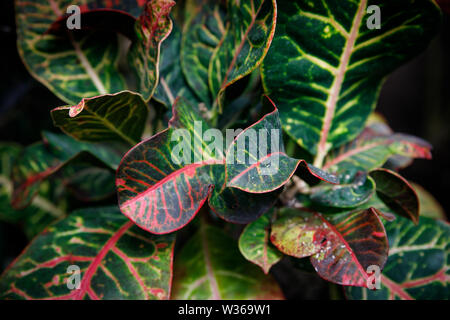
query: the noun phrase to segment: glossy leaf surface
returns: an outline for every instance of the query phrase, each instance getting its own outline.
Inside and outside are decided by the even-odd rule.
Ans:
[[[318,155],[318,163],[325,156],[327,151],[353,139],[362,129],[367,118],[374,107],[384,78],[396,68],[426,48],[428,43],[437,31],[440,20],[440,11],[433,1],[421,1],[419,5],[413,0],[383,1],[375,3],[380,7],[382,14],[380,29],[370,29],[366,26],[371,15],[365,13],[371,2],[364,0],[349,2],[344,6],[339,2],[333,1],[277,0],[278,12],[276,33],[268,54],[262,65],[263,84],[270,97],[279,105],[283,127],[289,135],[310,152]],[[400,39],[407,39],[407,44]]]
[[[314,202],[325,206],[341,208],[348,208],[355,207],[363,203],[368,201],[375,191],[375,183],[372,178],[364,174],[360,174],[355,176],[354,180],[353,180],[348,183],[341,181],[341,184],[337,185],[332,185],[324,184],[323,186],[317,187],[315,192],[311,196],[311,198]]]
[[[67,218],[50,227],[36,238],[0,278],[0,290],[2,299],[50,299],[54,300],[69,299],[79,300],[84,299],[169,299],[172,274],[171,265],[173,257],[174,236],[152,236],[140,229],[127,219],[113,206],[95,209],[85,209],[74,212]],[[79,289],[70,290],[67,285],[73,272],[68,271],[69,265],[76,265],[80,268],[81,274]]]
[[[246,227],[241,234],[239,240],[239,248],[242,255],[248,260],[261,267],[263,271],[267,274],[272,266],[281,260],[283,254],[276,248],[273,245],[270,241],[270,234],[271,222],[273,211],[269,211],[253,222],[246,226]]]
[[[226,87],[245,76],[258,67],[266,55],[273,38],[276,24],[276,4],[275,0],[227,0],[227,9],[230,19],[227,24],[224,36],[221,40],[219,45],[215,50],[211,59],[208,72],[210,89],[214,100],[221,95]]]
[[[59,127],[62,131],[78,140],[94,142],[113,141],[120,141],[131,145],[135,145],[140,141],[145,125],[148,113],[148,108],[140,95],[127,91],[115,94],[107,95],[91,98],[82,99],[78,105],[59,107],[52,110],[51,115],[53,119],[54,125]]]
[[[143,3],[135,0],[113,1],[85,1],[77,0],[69,2],[64,0],[54,0],[50,1],[38,0],[25,1],[21,0],[15,0],[18,42],[19,52],[27,68],[35,78],[46,86],[61,99],[67,103],[76,104],[83,98],[116,92],[125,89],[125,82],[117,67],[119,55],[119,46],[117,35],[111,31],[70,31],[65,27],[63,34],[55,34],[47,33],[53,23],[64,16],[68,7],[72,5],[79,5],[83,13],[93,9],[108,9],[121,10],[125,14],[139,15]],[[71,68],[65,68],[68,64]]]

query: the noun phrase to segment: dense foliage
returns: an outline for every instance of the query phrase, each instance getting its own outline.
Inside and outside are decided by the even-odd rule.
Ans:
[[[348,299],[448,299],[450,227],[435,200],[421,187],[409,182],[397,172],[417,158],[431,159],[431,146],[420,138],[392,132],[385,119],[374,111],[383,82],[392,71],[423,51],[439,29],[442,11],[433,0],[323,1],[291,0],[147,0],[98,1],[90,0],[15,0],[19,54],[31,74],[68,105],[55,107],[49,116],[63,133],[42,132],[42,141],[26,147],[8,143],[0,144],[0,219],[21,225],[32,242],[0,277],[0,298],[13,299],[283,299],[283,293],[269,270],[282,260],[289,259],[292,268],[316,273],[323,279],[342,286]],[[81,29],[68,30],[66,8],[74,3],[81,7]],[[72,264],[81,268],[81,284],[76,290],[67,286]],[[370,6],[377,5],[382,14],[379,28],[369,28]],[[82,207],[68,213],[66,198],[69,194],[77,196]],[[266,134],[264,150],[254,132]],[[381,276],[375,279],[373,265],[383,271]],[[369,290],[379,280],[381,288]]]

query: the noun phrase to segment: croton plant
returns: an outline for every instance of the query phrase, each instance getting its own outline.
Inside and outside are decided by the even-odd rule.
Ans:
[[[18,51],[29,72],[67,105],[55,106],[49,115],[60,132],[42,131],[42,141],[24,148],[13,144],[1,143],[1,219],[21,225],[31,242],[0,277],[0,296],[5,299],[281,299],[285,298],[270,268],[281,262],[293,269],[316,273],[332,286],[341,285],[347,299],[448,299],[450,228],[439,205],[429,193],[397,173],[416,158],[431,159],[431,146],[420,138],[393,132],[383,117],[374,111],[384,80],[394,70],[423,51],[439,30],[443,12],[434,0],[185,0],[15,0]],[[67,205],[66,195],[75,195],[80,203],[74,211]],[[381,14],[377,27],[371,23],[375,6]],[[79,18],[81,28],[67,28],[70,19]],[[81,10],[74,18],[66,9],[73,4]],[[80,278],[77,284],[73,277],[78,267]]]

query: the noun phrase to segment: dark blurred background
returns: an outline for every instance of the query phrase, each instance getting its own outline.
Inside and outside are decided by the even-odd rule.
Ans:
[[[440,33],[432,42],[425,52],[396,71],[387,80],[381,93],[377,110],[385,116],[393,130],[418,136],[430,142],[433,146],[433,161],[417,160],[409,167],[401,172],[406,178],[419,184],[432,193],[441,204],[448,215],[450,211],[450,197],[447,193],[450,189],[450,134],[449,130],[450,112],[450,18],[446,16]],[[26,145],[40,140],[40,131],[44,130],[59,131],[53,127],[49,113],[50,109],[64,104],[45,87],[31,77],[22,63],[17,51],[13,0],[1,0],[0,9],[0,25],[1,49],[0,72],[0,141],[13,141]],[[15,227],[0,223],[0,256],[15,257],[26,244],[26,240]],[[292,296],[297,296],[293,291]],[[324,290],[321,286],[318,290]]]

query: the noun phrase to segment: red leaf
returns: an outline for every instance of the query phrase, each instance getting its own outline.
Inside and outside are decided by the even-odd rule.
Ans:
[[[361,210],[326,216],[322,214],[305,210],[287,209],[281,211],[280,217],[274,224],[272,228],[271,240],[278,249],[286,254],[300,258],[310,256],[311,262],[319,275],[326,280],[343,285],[366,287],[369,279],[367,268],[372,265],[378,266],[382,271],[388,256],[388,241],[384,227],[378,216],[377,212],[373,207],[366,210]]]

